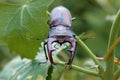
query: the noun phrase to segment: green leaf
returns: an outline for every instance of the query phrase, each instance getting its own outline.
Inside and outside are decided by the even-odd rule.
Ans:
[[[52,66],[51,66],[49,61],[46,62],[47,63],[39,64],[40,62],[44,62],[46,61],[46,58],[45,57],[43,45],[42,44],[42,48],[40,48],[40,51],[34,60],[26,59],[22,59],[19,57],[14,58],[10,63],[5,66],[3,70],[0,74],[0,79],[5,80],[46,80],[46,78],[49,78],[50,80],[50,76],[52,75],[49,75],[53,73],[49,71],[53,70],[52,69]]]
[[[105,55],[106,65],[106,72],[105,73],[107,74],[104,75],[106,80],[113,80],[114,78],[113,74],[114,70],[114,60],[115,54],[114,56],[115,51],[115,47],[111,52]],[[120,9],[119,9],[116,15],[116,17],[112,24],[112,26],[110,32],[108,46],[108,50],[110,48],[113,43],[118,37],[120,26]],[[110,77],[109,78],[109,76],[110,76]]]
[[[51,65],[49,64],[45,64],[39,65],[39,62],[34,60],[33,61],[25,64],[19,68],[13,76],[12,76],[10,80],[18,80],[16,79],[23,80],[45,80],[47,75],[48,67]]]
[[[3,42],[9,46],[10,51],[14,51],[14,52],[19,54],[23,57],[25,57],[33,59],[36,54],[38,50],[39,45],[40,47],[40,42],[47,38],[47,35],[49,27],[48,28],[47,22],[49,18],[47,14],[46,13],[48,5],[49,5],[52,0],[22,0],[25,2],[21,2],[20,0],[20,5],[18,0],[16,4],[0,3],[0,44],[3,44]],[[41,40],[36,40],[39,39]]]
[[[48,70],[50,66],[50,63],[48,62],[45,64],[40,64],[39,66],[39,62],[41,61],[36,60],[32,60],[32,61],[28,59],[22,59],[19,57],[14,58],[7,66],[5,66],[3,70],[0,74],[0,80],[45,80],[48,75]]]
[[[20,65],[22,61],[22,66],[26,61],[27,63],[28,61],[29,60],[25,61],[27,60],[24,60],[25,62],[23,62],[20,57],[16,57],[8,63],[3,69],[0,73],[0,80],[10,80],[10,78],[12,75],[21,65]],[[7,76],[7,77],[6,78],[6,76]]]

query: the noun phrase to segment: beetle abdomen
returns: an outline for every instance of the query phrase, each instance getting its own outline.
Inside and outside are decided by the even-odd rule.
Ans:
[[[61,25],[65,27],[71,27],[72,17],[68,9],[62,6],[61,6],[54,8],[51,12],[49,25],[51,26],[49,27],[55,27],[59,25]]]

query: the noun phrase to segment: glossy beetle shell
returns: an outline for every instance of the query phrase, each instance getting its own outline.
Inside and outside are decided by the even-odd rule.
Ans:
[[[61,25],[65,27],[71,27],[72,17],[68,9],[62,6],[57,6],[59,7],[54,8],[51,12],[49,26],[51,27],[55,27],[59,25]]]
[[[71,49],[67,50],[71,53],[71,55],[69,59],[67,64],[70,65],[71,65],[74,57],[76,46],[76,40],[74,38],[75,36],[71,28],[72,20],[73,19],[68,9],[62,6],[61,6],[54,8],[51,12],[50,19],[49,23],[50,29],[48,36],[47,42],[44,44],[47,44],[47,50],[50,62],[53,66],[54,62],[54,60],[52,56],[52,52],[55,51],[52,47],[52,44],[55,42],[59,43],[60,45],[66,42],[69,42],[71,45]],[[46,59],[48,59],[47,57],[46,50],[45,53]],[[45,47],[44,45],[44,49],[45,51]]]
[[[49,37],[62,36],[74,37],[73,36],[74,34],[72,30],[68,27],[64,27],[60,25],[56,27],[54,27],[52,28],[49,33]]]

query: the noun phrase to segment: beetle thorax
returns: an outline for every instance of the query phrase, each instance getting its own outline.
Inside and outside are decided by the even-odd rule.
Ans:
[[[72,28],[66,27],[60,25],[56,27],[52,27],[50,31],[49,32],[49,37],[53,37],[64,36],[72,37],[74,34],[72,30],[70,29]]]

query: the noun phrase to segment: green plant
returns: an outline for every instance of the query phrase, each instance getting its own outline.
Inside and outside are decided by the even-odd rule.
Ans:
[[[1,74],[7,72],[5,71],[9,71],[9,75],[8,79],[13,80],[19,79],[20,80],[42,80],[46,79],[47,80],[52,80],[53,78],[56,80],[60,79],[61,78],[64,71],[68,69],[65,67],[67,67],[65,62],[61,62],[57,56],[56,56],[58,52],[57,51],[55,57],[54,55],[55,63],[55,70],[54,70],[49,61],[45,64],[39,64],[40,61],[45,61],[44,54],[43,43],[41,46],[39,54],[34,58],[36,54],[32,54],[35,53],[37,53],[39,50],[40,43],[44,40],[46,35],[48,31],[47,23],[46,23],[49,18],[46,12],[48,6],[52,0],[46,0],[48,1],[42,0],[27,0],[26,2],[26,0],[19,2],[14,2],[14,0],[13,0],[14,4],[6,3],[0,3],[0,44],[3,45],[5,44],[6,45],[9,47],[10,51],[15,51],[15,53],[17,53],[22,57],[26,57],[31,59],[29,60],[28,59],[22,60],[20,59],[17,63],[12,70],[12,74],[13,72],[15,74],[10,75],[11,71],[10,72],[7,68],[12,66],[12,64],[8,64],[8,67],[5,67],[5,68]],[[83,39],[76,35],[76,39],[79,46],[80,45],[90,57],[94,62],[96,64],[93,66],[94,70],[91,69],[87,69],[73,64],[71,70],[75,70],[78,72],[83,72],[83,73],[98,77],[103,80],[116,80],[119,78],[120,72],[119,64],[116,65],[114,61],[115,53],[115,47],[120,41],[120,40],[118,37],[118,33],[120,25],[120,10],[119,10],[113,22],[110,33],[109,39],[108,48],[107,52],[103,58],[103,61],[105,64],[104,66],[102,65],[95,55],[81,39]],[[6,80],[6,78],[2,78],[2,75],[0,75],[1,79]],[[59,74],[55,76],[54,75],[59,72],[61,74]],[[34,40],[37,39],[40,38],[40,40]],[[34,59],[34,60],[30,60],[32,59]],[[114,68],[117,67],[117,69]]]

